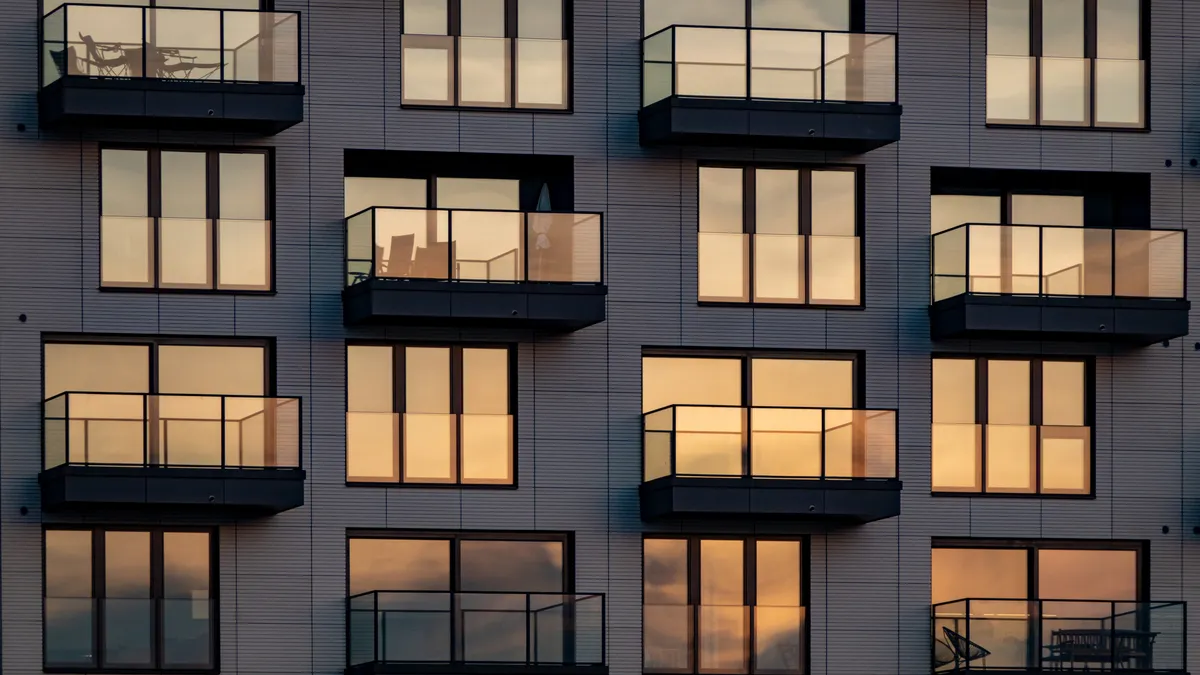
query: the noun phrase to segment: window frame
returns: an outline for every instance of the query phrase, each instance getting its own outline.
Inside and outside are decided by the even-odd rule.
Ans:
[[[566,41],[566,53],[564,66],[566,85],[564,92],[566,104],[563,108],[522,107],[518,105],[515,48],[518,30],[518,7],[520,0],[504,0],[505,30],[504,39],[509,40],[507,53],[509,82],[508,93],[510,104],[506,106],[483,106],[463,105],[461,101],[458,38],[461,37],[461,0],[442,0],[446,5],[447,29],[445,35],[434,36],[454,38],[450,61],[453,74],[450,83],[453,102],[443,105],[432,103],[404,103],[403,74],[401,74],[400,108],[418,110],[453,110],[464,111],[553,114],[572,114],[574,110],[575,76],[573,64],[575,52],[574,30],[574,0],[561,0],[563,25],[561,40]],[[403,38],[408,35],[425,35],[404,33],[406,4],[405,0],[400,0],[400,60],[404,58]]]
[[[42,670],[46,673],[167,673],[194,675],[214,675],[220,672],[221,659],[220,614],[220,556],[219,527],[161,525],[51,524],[42,525],[41,544],[41,584]],[[211,668],[199,669],[154,667],[150,668],[108,667],[101,665],[105,651],[103,624],[106,620],[97,605],[93,610],[92,639],[96,665],[81,667],[48,664],[46,650],[46,605],[47,559],[46,533],[54,530],[91,532],[91,583],[93,600],[103,599],[105,588],[105,532],[148,532],[150,536],[150,564],[151,600],[163,600],[163,582],[165,565],[162,542],[164,533],[206,533],[209,537],[209,599],[210,605],[209,626]],[[155,664],[161,664],[163,628],[161,613],[156,611],[152,631],[153,640],[152,653]]]
[[[573,532],[508,531],[376,529],[350,529],[346,530],[345,549],[346,572],[345,577],[346,598],[350,598],[350,541],[356,539],[408,540],[412,539],[449,541],[449,589],[446,593],[471,593],[475,591],[462,591],[460,546],[462,541],[509,541],[562,543],[563,563],[562,595],[575,593],[575,549]],[[378,591],[402,591],[406,589],[374,589]],[[347,640],[351,628],[347,625]]]
[[[41,392],[45,394],[45,377],[46,369],[45,346],[49,344],[70,344],[147,346],[149,355],[148,374],[151,392],[143,392],[148,395],[158,395],[159,385],[158,350],[160,346],[242,347],[257,347],[264,350],[264,398],[276,397],[276,368],[274,342],[271,338],[257,338],[181,337],[93,335],[46,334],[42,336],[40,351]]]
[[[145,151],[147,163],[147,219],[153,221],[149,241],[149,258],[152,279],[150,285],[130,285],[104,282],[101,264],[97,264],[97,288],[103,292],[126,292],[219,295],[275,295],[277,286],[277,231],[275,163],[275,148],[259,146],[197,146],[130,144],[117,142],[101,144],[97,155],[97,187],[98,225],[104,220],[104,150]],[[255,154],[264,156],[264,200],[268,234],[267,289],[218,288],[219,261],[220,159],[222,154]],[[209,247],[207,254],[211,288],[161,287],[160,223],[162,210],[162,187],[161,156],[163,152],[185,152],[205,155],[206,180],[205,199]],[[98,231],[98,260],[103,242],[102,233]]]
[[[647,540],[681,540],[687,542],[687,607],[700,606],[700,593],[701,565],[700,542],[705,540],[738,541],[743,543],[743,601],[746,607],[754,607],[757,599],[757,541],[768,541],[798,543],[800,547],[800,588],[801,598],[799,606],[807,612],[802,633],[804,656],[801,673],[805,675],[811,672],[811,622],[807,614],[811,601],[811,537],[807,535],[755,534],[740,535],[732,534],[648,533],[643,533],[640,551],[640,598],[641,612],[645,610],[645,544]],[[704,675],[708,672],[699,668],[696,645],[699,628],[694,622],[689,626],[688,642],[690,666],[686,669],[647,669],[645,663],[645,626],[642,631],[641,672],[645,675]],[[743,648],[747,666],[745,675],[772,675],[779,671],[755,671],[754,664],[756,655],[754,646],[755,630],[754,612],[750,612]]]
[[[1141,102],[1144,122],[1141,126],[1115,125],[1100,126],[1096,124],[1096,76],[1094,64],[1097,57],[1097,0],[1084,0],[1084,21],[1083,26],[1084,54],[1081,58],[1089,60],[1087,107],[1089,124],[1083,125],[1047,123],[1042,122],[1042,68],[1041,63],[1044,33],[1042,24],[1043,0],[1022,0],[1028,3],[1030,20],[1028,33],[1029,45],[1029,58],[1033,59],[1034,78],[1031,82],[1031,98],[1035,121],[1029,124],[1013,121],[991,121],[987,115],[987,99],[985,91],[984,110],[985,126],[991,128],[1083,130],[1091,131],[1147,133],[1151,131],[1152,80],[1151,49],[1152,22],[1151,15],[1151,3],[1146,0],[1139,0],[1139,59],[1143,64],[1143,94]],[[991,56],[987,49],[987,38],[990,22],[985,17],[984,38],[985,70],[987,58]]]
[[[866,280],[867,238],[865,233],[866,209],[866,165],[759,162],[708,161],[702,160],[696,163],[696,214],[697,252],[699,236],[704,233],[700,229],[700,171],[705,168],[724,169],[738,169],[742,171],[742,235],[748,235],[745,274],[746,301],[701,299],[699,292],[699,257],[697,253],[697,306],[777,308],[820,310],[863,310],[867,308]],[[854,304],[827,304],[807,302],[771,302],[755,300],[755,273],[756,249],[754,237],[756,233],[757,219],[756,173],[759,169],[798,171],[800,184],[798,196],[800,221],[797,236],[810,237],[812,220],[811,175],[813,171],[842,172],[853,172],[855,176],[855,236],[858,240],[859,250],[857,265],[859,302]],[[803,259],[804,293],[807,299],[811,293],[811,248],[806,242]]]
[[[393,457],[398,481],[352,480],[347,471],[344,480],[347,487],[385,487],[394,488],[513,490],[519,488],[519,461],[518,440],[519,436],[518,405],[518,350],[515,345],[504,343],[481,343],[357,340],[347,340],[344,345],[345,407],[344,414],[350,414],[349,405],[350,384],[348,355],[350,347],[386,347],[392,349],[392,414],[397,416],[396,434],[393,438]],[[405,351],[408,347],[423,348],[445,348],[450,350],[450,414],[461,415],[463,403],[462,356],[463,349],[505,349],[508,359],[508,406],[512,433],[509,445],[509,465],[512,481],[507,483],[493,482],[462,483],[462,436],[457,432],[455,436],[455,480],[451,482],[405,482],[403,473],[404,455],[404,433],[403,420],[405,400]],[[346,442],[344,458],[348,458],[349,446]]]
[[[830,32],[866,33],[865,0],[843,0],[849,5],[849,31],[822,31]],[[752,20],[753,14],[753,0],[742,0],[745,5],[745,22],[741,28],[750,29],[755,27]],[[645,0],[640,0],[639,29],[641,33],[641,39],[647,37],[645,26]]]
[[[1057,598],[1039,598],[1039,581],[1038,552],[1043,549],[1060,550],[1075,550],[1134,551],[1136,555],[1137,591],[1136,602],[1146,602],[1151,595],[1149,549],[1145,541],[1066,539],[1033,539],[1019,538],[1007,539],[956,537],[932,537],[930,549],[973,549],[1026,550],[1027,596],[1024,600],[1040,600],[1053,601]]]
[[[932,483],[932,462],[931,467],[931,495],[935,497],[967,497],[1094,500],[1096,496],[1096,363],[1094,357],[1086,356],[1028,354],[1002,354],[990,353],[972,354],[940,352],[930,354],[931,432],[933,427],[932,402],[936,395],[933,391],[932,374],[933,362],[937,360],[974,361],[975,423],[982,430],[975,452],[979,470],[979,487],[978,491],[937,490]],[[1036,434],[1031,468],[1034,476],[1033,489],[1026,491],[987,491],[987,443],[986,430],[988,414],[988,388],[987,365],[991,360],[1008,361],[1024,361],[1030,363],[1030,427],[1042,428],[1042,364],[1046,362],[1082,363],[1084,370],[1083,394],[1084,402],[1084,424],[1088,429],[1088,489],[1086,493],[1042,492],[1042,438],[1040,433]]]
[[[767,349],[644,347],[640,359],[653,358],[689,358],[696,359],[739,360],[741,372],[741,408],[753,407],[752,394],[753,390],[752,373],[754,359],[842,361],[850,361],[853,369],[852,396],[854,407],[849,409],[866,409],[866,378],[865,351],[774,350]],[[639,374],[643,370],[639,362]],[[639,377],[639,389],[642,384]]]

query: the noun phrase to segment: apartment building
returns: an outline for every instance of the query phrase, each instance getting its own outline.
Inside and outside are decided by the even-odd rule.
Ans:
[[[8,224],[0,234],[0,665],[4,674],[443,675],[844,675],[1093,672],[1183,675],[1200,636],[1187,610],[1200,597],[1200,424],[1200,346],[1187,288],[1200,260],[1186,245],[1200,199],[1199,1],[1178,0],[10,0],[0,3],[0,206]]]

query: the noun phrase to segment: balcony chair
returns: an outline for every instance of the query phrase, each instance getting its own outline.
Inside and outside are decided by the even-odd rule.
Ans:
[[[966,665],[975,660],[984,660],[983,665],[986,669],[986,657],[992,653],[985,648],[971,641],[962,635],[952,630],[948,627],[943,627],[943,633],[953,654],[953,662],[957,671],[961,665]]]
[[[86,49],[87,57],[81,60],[83,64],[89,65],[95,68],[94,72],[82,72],[82,74],[106,77],[135,77],[140,75],[141,50],[137,49],[128,50],[118,44],[98,44],[91,35],[86,36],[79,32],[79,37]],[[116,54],[108,57],[104,54]]]

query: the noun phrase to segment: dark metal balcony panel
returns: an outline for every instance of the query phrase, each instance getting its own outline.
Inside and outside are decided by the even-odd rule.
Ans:
[[[511,283],[388,279],[371,277],[343,290],[344,321],[348,325],[407,325],[480,326],[572,331],[605,321],[607,286],[597,284]]]
[[[62,465],[43,471],[39,476],[43,509],[47,511],[85,511],[93,513],[106,507],[143,507],[149,512],[157,512],[161,509],[240,516],[270,515],[304,505],[305,470],[301,469],[195,468],[118,466]]]
[[[609,669],[607,665],[530,665],[518,663],[509,664],[497,663],[397,663],[372,662],[346,667],[344,675],[608,675]]]
[[[1144,346],[1187,335],[1191,301],[1180,299],[1089,297],[1005,296],[997,295],[963,294],[935,302],[930,308],[931,336],[935,339],[982,339],[1105,342],[1130,346]]]
[[[651,104],[638,112],[642,145],[706,145],[764,147],[781,147],[861,153],[900,141],[902,106],[898,104],[698,98],[675,95]]]
[[[135,78],[126,80],[71,76],[60,78],[39,91],[40,124],[48,129],[65,128],[110,127],[163,128],[264,134],[273,135],[304,120],[304,86],[296,83],[227,83],[200,81],[179,81]]]
[[[901,481],[893,479],[793,479],[673,477],[667,476],[650,481],[639,486],[642,520],[715,518],[742,518],[756,520],[807,520],[849,525],[866,523],[900,515]]]

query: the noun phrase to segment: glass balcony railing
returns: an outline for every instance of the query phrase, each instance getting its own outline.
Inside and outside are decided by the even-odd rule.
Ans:
[[[91,4],[64,4],[42,18],[41,52],[42,86],[46,86],[64,77],[177,80],[215,82],[300,83],[300,19],[297,13],[237,10],[165,8]]]
[[[643,39],[643,107],[674,95],[690,97],[881,103],[897,103],[896,35],[783,29],[720,27],[672,25]]]
[[[933,673],[988,672],[1074,672],[1185,673],[1187,665],[1186,602],[1131,602],[1084,600],[979,599],[971,598],[932,605]]]
[[[44,602],[44,636],[45,664],[47,668],[78,669],[146,670],[171,669],[203,671],[213,669],[213,618],[214,602],[205,591],[196,590],[191,597],[156,598],[132,597],[45,597]],[[97,649],[97,636],[102,636]]]
[[[346,218],[346,282],[348,286],[371,278],[392,279],[424,279],[484,282],[537,282],[583,284],[602,284],[602,215],[593,213],[569,213],[373,207]]]
[[[644,442],[644,481],[650,481],[664,476],[729,478],[744,477],[775,479],[897,479],[897,420],[895,411],[881,410],[675,405],[643,414]]]
[[[1181,299],[1186,298],[1186,232],[1181,230],[1153,229],[1109,229],[1057,226],[964,224],[933,235],[932,292],[934,302],[963,294]]]
[[[301,399],[245,396],[170,395],[66,392],[44,401],[43,441],[44,469],[68,465],[198,468],[301,468]]]
[[[761,604],[754,606],[711,604],[694,605],[648,603],[643,608],[644,644],[644,673],[745,673],[750,672],[780,675],[800,675],[805,672],[807,660],[805,655],[807,608],[796,605],[773,605]],[[754,671],[748,668],[753,661]]]
[[[467,665],[472,664],[573,667],[602,666],[605,662],[605,595],[596,594],[410,591],[374,591],[351,596],[347,604],[349,635],[348,666],[370,663]]]

